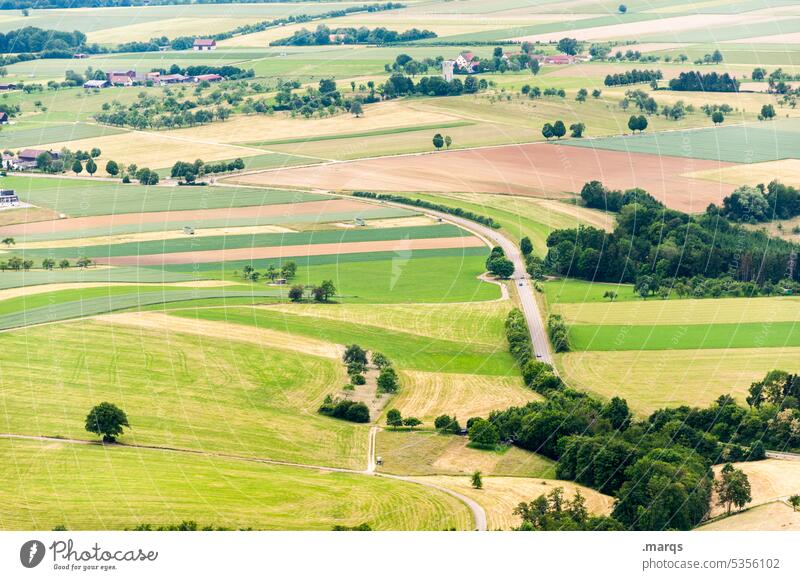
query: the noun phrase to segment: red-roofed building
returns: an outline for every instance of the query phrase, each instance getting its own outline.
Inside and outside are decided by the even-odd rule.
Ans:
[[[469,73],[475,72],[479,62],[472,52],[462,52],[455,60],[455,67],[459,70]]]
[[[579,57],[565,54],[549,55],[537,55],[535,54],[530,57],[542,64],[555,65],[567,65],[574,64],[580,61]]]
[[[223,76],[216,74],[205,74],[199,75],[193,77],[194,82],[198,83],[203,82],[218,82],[223,80]]]
[[[212,39],[195,39],[193,43],[193,50],[197,51],[210,50],[216,50],[216,41]]]

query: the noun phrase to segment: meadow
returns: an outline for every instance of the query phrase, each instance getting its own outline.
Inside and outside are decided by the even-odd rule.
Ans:
[[[290,333],[340,344],[358,344],[367,349],[381,352],[391,359],[399,369],[410,369],[433,372],[461,373],[487,375],[512,375],[517,373],[513,360],[503,344],[495,345],[466,344],[462,341],[437,339],[399,331],[387,332],[382,327],[341,321],[325,320],[272,311],[268,308],[211,308],[183,311],[171,311],[173,315],[177,316],[247,325]]]
[[[100,401],[113,401],[125,410],[133,427],[119,440],[124,443],[163,446],[342,467],[363,468],[366,459],[367,427],[320,416],[315,411],[327,394],[345,381],[344,370],[339,361],[276,347],[264,348],[244,342],[163,330],[157,332],[116,323],[74,322],[16,330],[3,335],[9,349],[0,357],[4,372],[0,379],[2,404],[7,411],[2,420],[2,432],[92,439],[83,427],[87,411]]]
[[[0,504],[16,506],[0,513],[0,528],[7,530],[39,529],[45,531],[61,525],[70,530],[110,530],[131,529],[141,524],[149,524],[154,527],[177,524],[184,520],[195,520],[200,527],[213,526],[231,529],[298,530],[331,530],[334,525],[355,526],[364,523],[377,530],[416,530],[471,529],[472,519],[467,507],[449,495],[415,484],[384,478],[239,461],[206,455],[171,453],[158,451],[30,441],[0,440],[0,470],[4,483],[0,493]]]

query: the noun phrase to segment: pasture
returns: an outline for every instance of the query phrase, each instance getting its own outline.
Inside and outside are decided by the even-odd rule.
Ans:
[[[767,459],[762,461],[738,463],[734,464],[736,468],[745,472],[750,480],[752,501],[747,505],[751,507],[778,501],[786,501],[789,496],[800,493],[800,462],[792,460],[772,459]],[[725,510],[720,506],[715,506],[710,513],[712,517],[723,514]],[[718,466],[714,470],[718,475],[722,466]]]
[[[70,530],[112,530],[131,529],[141,524],[149,524],[154,527],[177,524],[184,520],[194,520],[201,526],[214,526],[232,529],[297,530],[331,530],[334,525],[355,526],[366,522],[375,530],[414,530],[469,529],[473,526],[467,507],[451,496],[423,486],[384,478],[239,461],[206,455],[173,453],[160,451],[47,442],[0,440],[0,462],[4,485],[0,491],[0,504],[15,507],[1,511],[0,526],[3,530],[49,530],[61,524]]]
[[[701,532],[708,531],[792,531],[797,532],[800,528],[800,512],[795,511],[787,504],[781,501],[775,501],[770,503],[759,505],[734,514],[728,517],[722,518],[700,526],[696,529]]]
[[[4,373],[0,379],[2,404],[8,411],[2,419],[2,432],[92,439],[84,429],[84,418],[91,407],[101,401],[114,401],[125,410],[133,426],[120,441],[124,443],[164,446],[334,466],[362,468],[366,457],[367,432],[364,426],[326,418],[315,412],[325,396],[346,380],[339,360],[314,356],[272,343],[267,349],[248,342],[170,331],[165,328],[157,332],[111,322],[76,322],[20,329],[3,335],[9,349],[1,356]]]

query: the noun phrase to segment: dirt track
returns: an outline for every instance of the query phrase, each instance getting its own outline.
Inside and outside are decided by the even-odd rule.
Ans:
[[[479,247],[484,245],[478,237],[461,237],[361,242],[258,247],[159,254],[123,256],[95,259],[97,264],[148,266],[174,264],[207,263],[240,260],[249,260],[288,257],[377,252],[404,251],[426,249]]]
[[[243,207],[140,213],[133,213],[72,218],[13,225],[0,227],[0,236],[22,236],[34,234],[43,234],[137,224],[185,222],[189,225],[194,221],[213,219],[218,220],[222,219],[304,215],[357,211],[365,208],[363,202],[353,200],[331,199],[331,200]]]
[[[596,179],[613,188],[642,187],[675,209],[695,212],[704,210],[710,202],[717,202],[730,193],[732,186],[683,176],[687,172],[720,169],[734,164],[695,159],[620,152],[542,143],[534,144],[441,152],[433,154],[399,156],[263,172],[242,176],[237,182],[256,185],[274,185],[341,190],[363,190],[419,192],[480,192],[553,197],[565,197],[567,192],[578,192],[585,182]]]

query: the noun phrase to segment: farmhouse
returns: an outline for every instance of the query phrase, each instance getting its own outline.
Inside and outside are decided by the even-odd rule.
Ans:
[[[29,149],[25,149],[20,151],[16,159],[13,163],[13,166],[19,169],[27,169],[36,167],[36,161],[39,155],[46,153],[50,154],[53,160],[60,159],[60,153],[55,151],[49,150]]]
[[[204,75],[199,75],[192,77],[194,82],[198,83],[203,82],[218,82],[223,80],[223,77],[217,74],[202,74]]]
[[[0,91],[9,90],[15,90],[18,88],[16,84],[0,84]]]
[[[89,58],[89,55],[84,53],[77,53],[73,55],[74,60],[75,59],[84,59]]]
[[[11,205],[15,204],[19,202],[19,198],[14,190],[0,190],[0,206]]]
[[[136,72],[132,70],[127,71],[113,71],[107,72],[107,79],[110,84],[114,86],[132,86],[136,77]]]
[[[211,39],[195,39],[193,45],[193,50],[197,51],[210,50],[216,50],[216,44],[215,40]]]
[[[530,57],[542,64],[557,65],[570,65],[580,61],[579,57],[565,54],[549,55],[539,55],[535,54]]]
[[[159,81],[162,85],[183,83],[191,81],[190,77],[180,74],[171,74],[169,75],[162,75],[159,77]]]
[[[478,66],[479,61],[472,52],[461,52],[455,60],[455,66],[457,69],[467,73],[474,73]]]
[[[9,170],[14,166],[15,160],[14,156],[8,153],[2,153],[2,169]]]
[[[5,112],[0,112],[0,124],[8,124],[9,120],[9,115]]]
[[[90,89],[99,89],[106,88],[111,86],[108,80],[90,80],[83,83],[83,88]]]

